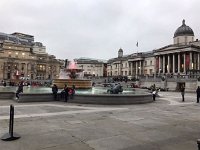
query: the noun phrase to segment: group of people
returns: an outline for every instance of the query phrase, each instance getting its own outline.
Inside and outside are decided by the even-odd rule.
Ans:
[[[180,90],[182,98],[182,102],[186,101],[185,100],[185,86],[184,85],[180,87]],[[196,90],[197,97],[197,101],[195,102],[199,103],[200,95],[200,86],[198,86]],[[152,97],[155,102],[156,94],[157,96],[157,92],[156,88],[153,88],[152,91]]]
[[[67,103],[68,99],[68,98],[73,99],[75,92],[75,85],[71,85],[73,86],[70,88],[66,85],[68,84],[65,84],[63,89],[60,94],[61,95],[61,99],[64,99]],[[55,83],[52,87],[52,91],[54,98],[54,100],[58,100],[57,96],[58,92],[58,88],[56,84]]]
[[[185,100],[185,96],[184,98],[185,92],[185,87],[183,86],[181,86],[180,90],[182,98],[182,102],[186,101]],[[196,90],[197,100],[196,102],[199,103],[200,93],[200,86],[198,86]]]

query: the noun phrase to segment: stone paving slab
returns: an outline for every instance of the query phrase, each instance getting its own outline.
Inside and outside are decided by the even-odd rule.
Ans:
[[[200,104],[196,103],[196,93],[186,93],[186,101],[181,103],[181,93],[173,92],[159,92],[160,96],[159,98],[157,97],[155,102],[147,104],[133,105],[105,106],[107,105],[80,105],[69,103],[60,102],[32,103],[20,104],[10,100],[0,100],[0,138],[3,134],[8,132],[9,105],[13,103],[16,112],[14,126],[14,131],[22,136],[18,141],[5,142],[0,140],[0,147],[4,150],[62,150],[66,149],[73,150],[192,150],[197,149],[196,141],[200,136]]]

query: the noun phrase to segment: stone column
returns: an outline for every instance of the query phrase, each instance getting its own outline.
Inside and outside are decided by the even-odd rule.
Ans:
[[[157,56],[159,57],[159,74],[161,70],[161,56]]]
[[[136,65],[136,77],[138,74],[138,66],[137,61],[135,61]]]
[[[189,69],[193,69],[192,66],[192,52],[190,52],[190,62]],[[194,65],[194,64],[193,63],[193,65]]]
[[[198,66],[198,70],[200,70],[200,53],[198,53],[198,62],[197,60]]]
[[[163,55],[163,73],[165,73],[165,55]]]
[[[173,54],[173,75],[175,72],[175,54]]]
[[[167,66],[167,72],[170,73],[170,66],[171,68],[170,63],[170,54],[168,54],[168,66],[167,64],[168,68]]]
[[[133,76],[133,62],[131,62],[130,65],[131,69],[130,67],[131,73],[130,75]]]
[[[186,65],[185,67],[186,63],[186,54],[184,52],[183,57],[184,55],[183,66],[183,72],[186,73]]]
[[[180,73],[180,53],[178,53],[178,73]]]
[[[142,68],[142,63],[140,59],[139,63],[140,63],[139,75],[141,75],[141,74],[142,70],[141,72]]]

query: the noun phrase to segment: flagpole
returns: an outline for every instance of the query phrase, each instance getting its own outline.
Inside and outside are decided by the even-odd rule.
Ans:
[[[138,40],[136,44],[137,50],[137,55],[138,53]]]

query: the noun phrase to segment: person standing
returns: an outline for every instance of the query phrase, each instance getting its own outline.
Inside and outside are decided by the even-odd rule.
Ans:
[[[153,99],[155,102],[156,94],[156,90],[153,90],[152,95],[153,95]]]
[[[19,99],[19,94],[22,93],[23,93],[23,82],[20,82],[18,86],[18,88],[16,92],[16,99]]]
[[[52,88],[52,92],[53,94],[54,100],[57,100],[57,96],[58,88],[56,84],[54,84]]]
[[[67,85],[65,84],[64,90],[65,92],[65,100],[67,103],[69,94],[69,89]]]
[[[72,89],[71,87],[69,90],[70,99],[73,99],[75,92],[75,85],[72,85]]]
[[[200,87],[199,85],[196,91],[197,95],[197,103],[199,103],[200,93]]]
[[[183,103],[185,101],[184,97],[185,93],[185,87],[183,85],[181,88],[182,101]]]

